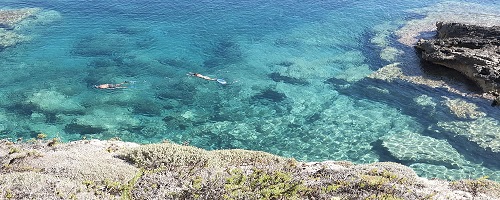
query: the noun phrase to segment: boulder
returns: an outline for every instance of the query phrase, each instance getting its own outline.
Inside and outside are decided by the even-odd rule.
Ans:
[[[421,55],[422,59],[427,61],[453,69],[462,73],[481,87],[484,92],[488,92],[499,93],[500,85],[500,26],[487,27],[457,23],[451,23],[437,22],[437,39],[424,40],[422,39],[417,42],[416,48],[421,51]]]

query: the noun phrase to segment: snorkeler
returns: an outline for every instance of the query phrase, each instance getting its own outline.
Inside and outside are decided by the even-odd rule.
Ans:
[[[216,81],[221,84],[227,84],[227,83],[224,79],[216,78],[212,78],[198,73],[194,73],[190,72],[186,75],[191,76],[193,76],[207,80],[212,81]]]
[[[202,75],[203,74],[189,72],[187,75],[192,76],[193,76],[207,80],[212,81],[218,80],[217,79]]]
[[[100,89],[119,89],[128,88],[125,86],[124,85],[129,83],[129,81],[124,81],[124,82],[116,84],[108,84],[94,85],[95,88]]]

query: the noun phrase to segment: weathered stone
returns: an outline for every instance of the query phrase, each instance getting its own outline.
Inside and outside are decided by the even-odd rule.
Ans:
[[[417,42],[419,38],[428,38],[430,33],[435,29],[435,23],[439,21],[456,22],[468,24],[474,24],[484,26],[491,26],[500,25],[499,17],[500,15],[500,10],[494,7],[475,3],[459,1],[445,1],[426,7],[419,7],[412,9],[406,11],[412,15],[420,17],[407,21],[403,27],[395,32],[399,38],[398,41],[403,44],[409,46],[413,46]]]
[[[338,162],[331,161],[315,163],[304,163],[262,152],[239,150],[221,150],[211,151],[169,143],[142,145],[117,141],[109,141],[87,140],[56,144],[51,141],[34,140],[29,143],[14,143],[0,139],[0,188],[0,196],[9,199],[141,199],[152,197],[166,199],[221,199],[228,196],[237,199],[262,199],[270,194],[277,199],[359,199],[374,198],[421,199],[431,196],[436,199],[496,199],[500,193],[498,182],[479,180],[481,184],[473,191],[463,187],[452,187],[449,182],[442,180],[429,180],[418,177],[411,168],[397,163],[384,162],[360,165],[342,161]]]
[[[438,38],[429,40],[420,40],[415,47],[421,51],[421,56],[424,60],[456,70],[462,73],[482,88],[484,92],[494,92],[498,93],[500,90],[500,26],[486,27],[456,23],[447,23],[439,22],[436,24],[437,28]]]

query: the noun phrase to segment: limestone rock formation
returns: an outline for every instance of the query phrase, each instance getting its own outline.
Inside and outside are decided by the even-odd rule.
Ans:
[[[418,177],[412,169],[397,163],[385,162],[358,165],[344,161],[328,161],[316,163],[304,163],[262,152],[242,150],[220,150],[208,151],[197,148],[169,143],[142,145],[118,141],[85,140],[68,143],[60,143],[56,140],[31,139],[27,142],[14,143],[6,140],[0,140],[0,195],[0,199],[227,199],[429,199],[497,199],[500,195],[500,184],[484,179],[455,181],[451,182],[436,179],[430,180]]]
[[[423,40],[419,40],[415,47],[420,50],[422,59],[440,65],[457,70],[465,75],[483,89],[484,92],[490,92],[499,93],[500,89],[500,27],[496,26],[491,27],[487,27],[457,23],[451,23],[437,22],[437,39]]]

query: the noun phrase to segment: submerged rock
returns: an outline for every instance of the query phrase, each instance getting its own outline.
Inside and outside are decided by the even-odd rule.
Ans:
[[[292,77],[284,76],[279,73],[274,72],[274,73],[267,74],[269,78],[276,82],[283,82],[288,84],[297,85],[306,85],[309,83],[305,80]]]
[[[105,107],[101,108],[96,108],[87,112],[85,115],[81,115],[75,118],[72,124],[66,126],[66,130],[71,133],[82,133],[83,130],[92,130],[97,132],[95,133],[106,131],[115,132],[119,132],[125,129],[131,129],[140,125],[140,120],[135,117],[130,109],[126,108],[112,107]],[[84,133],[88,133],[88,131],[84,131]]]
[[[41,9],[37,8],[25,8],[21,9],[0,10],[0,50],[5,48],[10,47],[22,42],[29,41],[32,37],[16,33],[14,29],[19,29],[19,27],[22,27],[21,22],[25,21],[29,18],[39,14]]]
[[[438,39],[420,40],[415,47],[420,50],[422,59],[440,65],[457,70],[472,80],[486,92],[493,92],[498,93],[500,90],[500,26],[487,27],[457,23],[448,23],[438,22],[437,25]]]
[[[475,119],[486,116],[486,113],[482,111],[481,110],[476,104],[467,102],[463,100],[459,99],[451,99],[447,97],[444,97],[444,105],[449,108],[450,112],[456,116],[460,118],[469,119]]]
[[[33,37],[32,35],[28,35],[20,34],[19,32],[21,29],[24,33],[28,32],[28,33],[33,31],[28,29],[35,27],[36,30],[35,25],[45,25],[61,18],[60,13],[55,11],[49,10],[43,10],[39,8],[24,8],[20,9],[16,9],[0,10],[0,50],[17,45],[19,43],[31,40]]]
[[[2,29],[0,29],[0,50],[1,50],[8,47],[14,46],[19,43],[25,41],[29,40],[30,38],[27,36],[15,33],[11,31],[6,31]]]
[[[287,97],[285,94],[271,89],[267,89],[257,94],[252,97],[252,99],[257,100],[266,100],[271,102],[278,103],[284,101]]]
[[[438,122],[437,126],[442,129],[448,131],[457,135],[465,136],[469,140],[476,143],[481,147],[485,149],[489,149],[494,152],[500,152],[500,123],[496,120],[492,118],[488,117],[482,117],[472,121],[462,121],[442,122]]]
[[[34,8],[25,8],[23,9],[4,10],[0,10],[0,28],[6,28],[11,29],[15,26],[14,25],[27,18],[37,13],[40,9]]]
[[[427,163],[437,165],[443,165],[449,168],[459,168],[463,161],[462,157],[448,142],[421,135],[416,133],[401,133],[399,134],[393,134],[382,138],[382,145],[395,157],[403,162],[416,163]]]
[[[79,113],[83,112],[84,108],[80,103],[72,98],[60,93],[56,91],[48,90],[42,90],[35,93],[27,99],[27,103],[31,104],[35,106],[39,109],[44,112],[53,113]]]
[[[399,25],[400,26],[398,23],[390,22],[384,22],[384,23],[374,26],[372,32],[373,30],[374,35],[370,40],[371,43],[377,47],[381,49],[380,52],[380,58],[385,61],[392,62],[396,61],[397,57],[403,54],[404,52],[400,49],[390,46],[391,42],[390,40],[392,36],[392,35]]]
[[[435,165],[423,163],[417,163],[409,165],[418,175],[427,177],[432,176],[436,178],[443,179],[450,179],[455,180],[461,178],[459,177],[465,178],[469,178],[480,179],[485,177],[489,177],[490,179],[494,179],[500,177],[500,173],[498,171],[490,170],[479,165],[471,165],[458,169],[451,169],[444,166]]]

